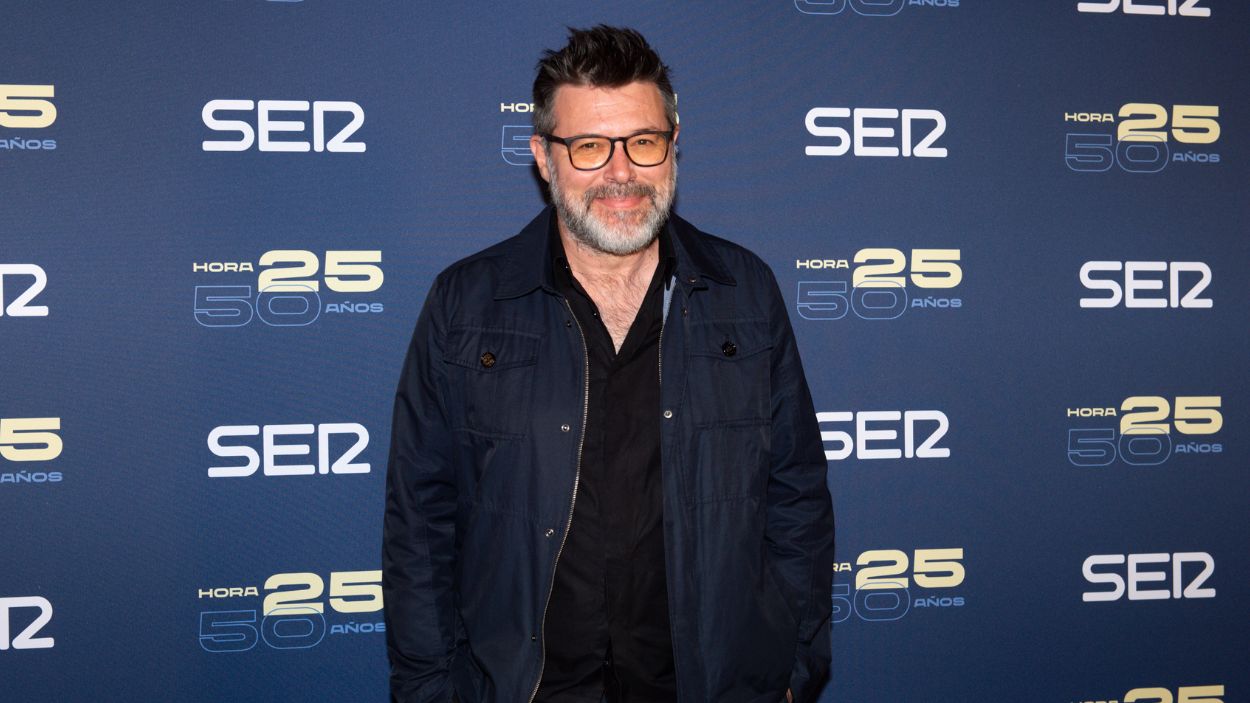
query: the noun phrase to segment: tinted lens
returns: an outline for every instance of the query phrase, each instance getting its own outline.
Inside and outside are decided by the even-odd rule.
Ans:
[[[668,147],[668,139],[665,134],[652,132],[640,134],[631,137],[625,142],[628,155],[634,163],[640,166],[651,166],[658,165],[666,158]]]
[[[588,137],[573,140],[568,144],[570,157],[574,167],[580,169],[592,169],[599,168],[607,162],[612,146],[610,139],[599,137]]]

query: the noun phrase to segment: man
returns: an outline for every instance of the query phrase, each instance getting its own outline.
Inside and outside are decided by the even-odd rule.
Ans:
[[[393,701],[743,702],[814,701],[827,675],[833,523],[821,441],[785,306],[768,266],[745,249],[701,232],[670,212],[676,180],[677,102],[663,63],[638,32],[601,26],[572,32],[566,48],[544,55],[535,81],[533,154],[554,202],[518,235],[449,267],[435,280],[417,324],[397,393],[387,485],[383,582]]]

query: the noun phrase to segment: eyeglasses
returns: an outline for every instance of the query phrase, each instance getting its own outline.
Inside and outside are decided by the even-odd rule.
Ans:
[[[578,170],[588,171],[601,168],[611,160],[617,142],[621,142],[627,156],[631,162],[640,167],[656,166],[666,160],[670,143],[675,130],[667,131],[642,131],[623,137],[611,137],[600,135],[582,135],[563,139],[550,134],[540,134],[545,140],[562,144],[567,148],[571,165]]]

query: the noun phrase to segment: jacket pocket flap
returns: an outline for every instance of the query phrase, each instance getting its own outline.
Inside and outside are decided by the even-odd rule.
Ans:
[[[450,330],[443,358],[445,362],[487,373],[491,373],[522,366],[532,365],[536,363],[541,338],[538,334],[498,328],[458,327]]]
[[[693,324],[689,349],[691,355],[713,357],[730,362],[746,359],[772,348],[773,344],[767,320],[757,318],[753,319],[735,319],[703,321]]]

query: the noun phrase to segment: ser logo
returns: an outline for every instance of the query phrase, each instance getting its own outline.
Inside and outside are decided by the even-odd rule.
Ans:
[[[1083,264],[1079,273],[1080,280],[1085,289],[1108,292],[1104,297],[1081,297],[1080,308],[1113,308],[1122,304],[1127,308],[1213,308],[1212,298],[1199,297],[1212,281],[1211,267],[1202,262],[1126,261],[1090,261]],[[1162,291],[1166,289],[1166,297],[1155,297],[1143,291]],[[1118,279],[1122,276],[1124,280],[1123,286]],[[1112,274],[1105,278],[1098,274]],[[1186,279],[1182,286],[1182,278]]]
[[[1108,112],[1064,112],[1064,121],[1088,126],[1095,125],[1111,131],[1085,132],[1067,132],[1066,137],[1065,162],[1069,169],[1078,172],[1105,172],[1118,165],[1121,170],[1133,173],[1157,173],[1170,163],[1219,164],[1221,159],[1220,154],[1209,149],[1220,139],[1219,107],[1203,105],[1173,105],[1170,112],[1170,131],[1168,108],[1160,104],[1142,103],[1127,103],[1114,115]],[[1169,145],[1169,134],[1172,141],[1185,147],[1173,153]],[[1196,150],[1188,147],[1205,147]]]
[[[1211,9],[1201,5],[1202,0],[1104,0],[1100,2],[1084,1],[1076,3],[1078,12],[1106,14],[1120,11],[1129,15],[1171,16],[1198,17],[1206,18],[1211,16]]]
[[[864,16],[892,16],[897,14],[905,7],[922,7],[955,8],[960,7],[960,0],[794,0],[795,7],[804,14],[819,15],[839,15],[849,8],[856,14]]]
[[[909,410],[904,412],[897,411],[817,412],[817,423],[823,426],[835,423],[853,423],[854,436],[847,430],[821,430],[821,438],[826,447],[825,454],[828,461],[839,461],[852,456],[861,460],[912,458],[949,458],[949,448],[935,446],[949,431],[949,421],[945,413],[937,410]],[[897,443],[899,438],[898,424],[902,421],[903,439],[901,448]],[[881,423],[870,428],[868,423]],[[880,424],[893,423],[883,428]]]
[[[1222,703],[1226,688],[1222,685],[1205,685],[1203,686],[1183,686],[1178,688],[1174,697],[1171,689],[1163,687],[1148,687],[1136,688],[1129,691],[1120,699],[1115,698],[1107,699],[1079,699],[1074,703],[1122,703],[1157,703]]]
[[[842,156],[850,152],[855,156],[886,157],[946,158],[948,154],[947,148],[933,145],[945,133],[947,122],[942,112],[931,109],[851,108],[839,107],[814,107],[806,113],[805,124],[809,135],[836,139],[836,144],[807,145],[804,152],[809,156]],[[820,122],[849,118],[851,132],[842,124],[829,124]]]
[[[1212,441],[1210,436],[1219,433],[1223,425],[1220,396],[1180,396],[1171,401],[1161,396],[1136,396],[1125,399],[1118,409],[1114,407],[1076,407],[1067,409],[1067,418],[1092,418],[1100,427],[1069,428],[1067,457],[1074,466],[1083,467],[1108,466],[1118,459],[1131,466],[1155,466],[1163,463],[1174,455],[1185,454],[1209,455],[1223,453],[1223,443]],[[1190,441],[1173,439],[1172,428],[1179,434],[1194,438]],[[1113,423],[1118,416],[1118,428],[1106,426]]]
[[[17,129],[42,129],[50,126],[55,122],[57,115],[56,107],[48,98],[54,98],[55,89],[54,85],[34,85],[0,84],[0,128]],[[7,136],[0,133],[0,150],[11,151],[23,151],[56,150],[57,142],[53,139],[29,138],[25,136]]]
[[[59,433],[61,422],[60,418],[42,417],[38,418],[0,418],[0,457],[9,462],[45,462],[57,459],[62,454],[63,444]],[[60,471],[34,471],[24,470],[0,472],[0,484],[47,483],[60,483],[64,478]]]
[[[27,597],[0,597],[0,652],[11,649],[44,649],[54,647],[55,642],[53,637],[35,637],[51,620],[54,608],[46,598],[37,596]],[[38,609],[38,615],[23,627],[25,617],[19,618],[14,615],[30,609]],[[18,627],[13,627],[16,620]]]
[[[1204,586],[1214,571],[1214,559],[1207,552],[1179,552],[1177,553],[1117,554],[1090,555],[1083,563],[1082,572],[1087,582],[1096,585],[1109,585],[1110,589],[1085,591],[1082,595],[1083,602],[1108,602],[1120,600],[1127,594],[1127,600],[1208,599],[1216,597],[1216,589]],[[1198,564],[1202,569],[1185,569],[1186,564]],[[1164,588],[1151,588],[1152,583],[1164,586]]]
[[[324,603],[325,581],[318,574],[306,572],[276,574],[265,580],[263,587],[265,594],[260,611],[260,627],[256,626],[258,613],[255,608],[203,611],[199,615],[199,644],[205,651],[218,653],[251,651],[261,640],[272,649],[308,649],[321,643],[327,634],[334,635],[385,633],[385,623],[380,620],[336,622],[327,627],[326,602],[335,614],[351,616],[381,612],[383,605],[380,570],[333,572],[329,574],[329,597]],[[198,599],[215,599],[258,598],[261,594],[255,586],[198,588]]]
[[[835,575],[832,591],[832,623],[847,621],[853,613],[861,620],[875,622],[900,620],[913,609],[959,608],[965,606],[965,597],[945,590],[963,585],[966,574],[963,562],[964,548],[916,549],[910,559],[905,551],[891,549],[866,551],[860,554],[853,569],[850,563],[834,564]],[[911,586],[914,581],[915,586],[926,590],[913,597]],[[854,575],[853,583],[839,580],[839,576]]]
[[[256,273],[259,266],[255,298],[251,285],[195,285],[194,317],[204,327],[240,327],[249,324],[255,315],[266,325],[277,327],[307,326],[317,321],[323,313],[348,316],[384,312],[383,303],[366,300],[345,298],[323,303],[320,293],[321,281],[314,278],[321,266],[317,255],[307,250],[274,250],[263,253],[255,267],[250,261],[193,262],[193,273]],[[377,265],[383,258],[380,250],[330,251],[325,252],[324,283],[331,292],[343,294],[368,294],[379,290],[384,280],[383,270]]]
[[[202,140],[202,150],[208,152],[239,152],[249,150],[259,140],[258,150],[264,152],[307,152],[358,153],[366,151],[366,143],[346,141],[364,124],[364,111],[358,103],[346,101],[260,100],[261,101],[217,99],[205,103],[201,114],[204,125],[215,132],[238,132],[240,138],[233,140]],[[275,139],[273,135],[284,133],[305,133],[306,127],[304,120],[276,119],[274,113],[305,113],[312,109],[312,141],[292,139]],[[326,141],[327,115],[346,113],[351,119]],[[219,118],[217,113],[256,112],[256,129],[249,121]]]
[[[7,315],[11,317],[48,317],[48,307],[43,305],[31,305],[37,295],[43,292],[47,284],[47,275],[43,268],[34,264],[0,264],[0,317]],[[17,288],[18,283],[26,283],[26,288]],[[24,281],[25,277],[31,277],[34,281]],[[6,297],[6,284],[9,286]]]
[[[506,163],[515,166],[532,166],[535,162],[529,144],[533,129],[531,124],[507,124],[502,126],[501,149],[501,156]],[[504,114],[528,114],[533,112],[534,104],[527,102],[500,102],[500,112]]]
[[[900,250],[889,248],[866,248],[858,251],[850,261],[843,259],[800,259],[795,261],[797,269],[851,270],[851,263],[855,264],[849,284],[844,280],[798,281],[796,308],[801,317],[811,320],[840,320],[852,310],[858,318],[868,320],[886,320],[898,318],[909,309],[957,309],[962,307],[962,300],[956,297],[924,295],[910,298],[907,287],[908,281],[918,289],[945,290],[956,288],[962,281],[959,249],[912,249],[909,256]]]
[[[354,462],[368,445],[369,432],[363,425],[356,423],[323,423],[318,425],[306,424],[223,426],[212,429],[207,438],[207,447],[216,457],[244,459],[244,464],[210,467],[207,474],[211,478],[247,477],[254,474],[263,465],[263,474],[267,476],[289,476],[321,474],[362,474],[371,472],[370,462]],[[306,456],[311,454],[311,445],[303,442],[280,443],[278,437],[315,434],[317,439],[317,464],[278,464],[278,456]],[[223,439],[253,437],[262,436],[260,452],[245,444],[223,444]],[[336,435],[346,435],[355,438],[350,447],[343,449],[345,442],[341,439],[333,443],[341,450],[331,462],[331,439]]]

